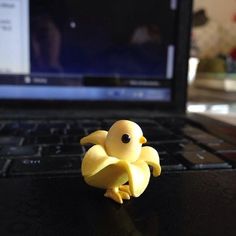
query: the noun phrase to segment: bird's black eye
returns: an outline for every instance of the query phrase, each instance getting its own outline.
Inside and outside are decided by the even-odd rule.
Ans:
[[[121,137],[122,142],[127,144],[128,143],[129,143],[131,139],[129,135],[127,134],[122,135],[122,139]]]

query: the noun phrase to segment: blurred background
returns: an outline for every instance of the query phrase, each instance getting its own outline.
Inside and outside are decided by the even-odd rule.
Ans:
[[[189,109],[198,111],[199,112],[218,112],[223,114],[236,111],[235,107],[236,99],[236,0],[194,0],[193,19],[192,37],[191,52],[191,57],[189,61]],[[197,103],[198,106],[190,106]]]

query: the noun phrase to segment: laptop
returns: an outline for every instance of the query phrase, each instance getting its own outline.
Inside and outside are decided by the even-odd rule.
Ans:
[[[236,213],[236,136],[235,127],[205,117],[185,114],[186,98],[188,56],[189,52],[192,4],[191,0],[90,1],[0,0],[0,193],[0,235],[135,235],[236,235],[235,217]],[[81,162],[87,149],[78,143],[82,137],[98,129],[108,130],[115,120],[128,119],[136,122],[141,126],[149,146],[156,148],[159,153],[162,170],[161,176],[157,178],[152,177],[146,191],[138,198],[133,198],[120,205],[104,197],[104,191],[87,186],[81,175]]]

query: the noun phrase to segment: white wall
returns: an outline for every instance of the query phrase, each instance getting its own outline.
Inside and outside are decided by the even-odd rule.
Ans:
[[[196,10],[200,8],[206,8],[207,10],[208,16],[212,19],[218,22],[227,22],[232,21],[232,19],[236,14],[236,0],[194,0],[194,9]]]

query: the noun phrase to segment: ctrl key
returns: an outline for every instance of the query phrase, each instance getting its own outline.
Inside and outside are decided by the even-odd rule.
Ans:
[[[53,158],[31,159],[19,159],[13,160],[13,162],[10,169],[10,175],[14,175],[12,176],[19,175],[48,175],[74,173],[80,173],[81,162],[81,158],[60,158],[56,157],[58,158]]]

